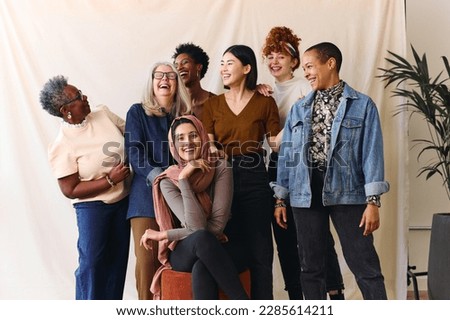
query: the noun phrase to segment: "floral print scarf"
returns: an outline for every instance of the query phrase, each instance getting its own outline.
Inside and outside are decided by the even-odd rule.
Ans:
[[[320,90],[316,92],[313,109],[312,120],[312,132],[310,144],[310,158],[314,167],[326,167],[327,155],[331,138],[331,130],[337,109],[342,99],[344,86],[342,79],[339,83],[332,87],[325,90]]]

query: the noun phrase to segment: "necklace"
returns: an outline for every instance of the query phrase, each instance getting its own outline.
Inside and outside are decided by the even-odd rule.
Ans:
[[[72,124],[67,122],[63,120],[62,119],[62,124],[64,127],[71,128],[81,128],[85,127],[87,123],[86,119],[85,119],[80,123],[76,124]]]

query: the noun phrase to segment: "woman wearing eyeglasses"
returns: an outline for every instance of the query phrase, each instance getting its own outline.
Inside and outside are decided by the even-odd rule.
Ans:
[[[172,163],[167,136],[171,122],[175,117],[189,113],[191,108],[190,97],[181,79],[174,66],[169,62],[156,63],[151,70],[142,101],[131,106],[127,114],[126,121],[125,147],[129,163],[135,173],[130,192],[130,203],[127,216],[130,220],[133,236],[136,260],[135,273],[137,291],[139,300],[148,300],[153,298],[150,288],[153,277],[160,265],[158,259],[158,241],[150,241],[149,244],[154,250],[147,250],[139,245],[142,234],[149,228],[159,230],[156,221],[152,198],[152,190],[151,186],[152,180]]]
[[[100,106],[92,113],[86,96],[74,86],[68,83],[64,76],[55,76],[46,83],[40,93],[40,103],[49,114],[62,118],[60,130],[56,140],[49,146],[49,160],[52,170],[58,181],[60,189],[66,197],[71,199],[76,212],[79,235],[78,241],[79,265],[75,273],[76,281],[76,300],[106,299],[111,300],[122,299],[128,260],[130,229],[126,216],[128,205],[128,198],[130,170],[123,160],[124,148],[124,120],[113,113],[105,106]]]

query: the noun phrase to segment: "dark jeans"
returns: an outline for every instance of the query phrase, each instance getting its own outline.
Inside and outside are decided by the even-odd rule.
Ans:
[[[234,256],[240,255],[246,257],[251,274],[251,299],[258,299],[269,300],[273,299],[273,277],[272,273],[273,253],[273,247],[271,225],[271,217],[273,214],[272,192],[269,186],[267,173],[263,157],[254,153],[253,156],[238,156],[231,159],[233,170],[234,189],[232,207],[232,216],[228,223],[224,232],[229,237],[230,242],[229,246],[233,249],[242,252],[238,253],[234,252]]]
[[[73,204],[76,211],[79,236],[78,240],[79,266],[75,272],[76,280],[76,300],[117,300],[122,299],[128,261],[130,234],[130,225],[126,217],[128,205],[128,197],[118,202],[111,204],[106,204],[101,201],[85,202]]]
[[[285,283],[285,288],[288,292],[290,299],[303,299],[303,294],[301,284],[301,271],[300,262],[302,254],[302,250],[299,246],[297,239],[297,228],[292,209],[287,201],[287,205],[286,209],[288,229],[284,229],[279,226],[272,214],[272,223],[274,235],[277,247],[278,255],[283,276]],[[326,287],[327,291],[345,289],[337,255],[334,247],[335,243],[330,231],[327,249],[326,282]],[[268,171],[270,181],[276,181],[277,177],[277,169],[278,153],[271,152]]]
[[[293,208],[297,229],[297,235],[302,248],[302,286],[305,299],[326,299],[327,288],[326,284],[327,270],[327,251],[329,247],[329,225],[330,217],[337,232],[343,251],[344,258],[355,277],[364,299],[387,299],[383,276],[381,270],[379,259],[373,243],[373,235],[364,236],[359,224],[366,205],[342,205],[323,207],[321,197],[324,173],[314,169],[312,176],[312,188],[313,200],[311,208]]]
[[[232,300],[241,299],[248,299],[246,292],[242,286],[236,269],[229,255],[222,245],[213,234],[206,230],[198,230],[182,240],[178,242],[174,250],[170,254],[170,262],[174,270],[188,272],[192,272],[192,287],[194,299],[209,300],[218,300],[218,288],[220,287],[227,296]]]
[[[300,277],[301,272],[298,246],[297,241],[296,229],[293,217],[292,209],[287,201],[286,203],[287,225],[287,229],[281,228],[277,223],[272,212],[272,227],[277,249],[278,256],[283,277],[285,285],[285,289],[288,293],[289,299],[294,300],[303,299]],[[269,181],[276,181],[277,177],[277,169],[278,153],[272,152],[270,155],[270,160],[268,168]],[[273,206],[275,203],[275,199],[273,198]]]

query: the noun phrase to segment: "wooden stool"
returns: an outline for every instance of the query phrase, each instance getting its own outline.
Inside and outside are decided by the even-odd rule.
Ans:
[[[193,296],[191,280],[191,273],[187,272],[181,272],[168,269],[162,272],[161,279],[161,300],[192,300]],[[250,272],[247,268],[246,270],[239,274],[239,277],[244,289],[250,297]],[[219,289],[219,299],[223,300],[227,300],[228,298],[223,291]]]

